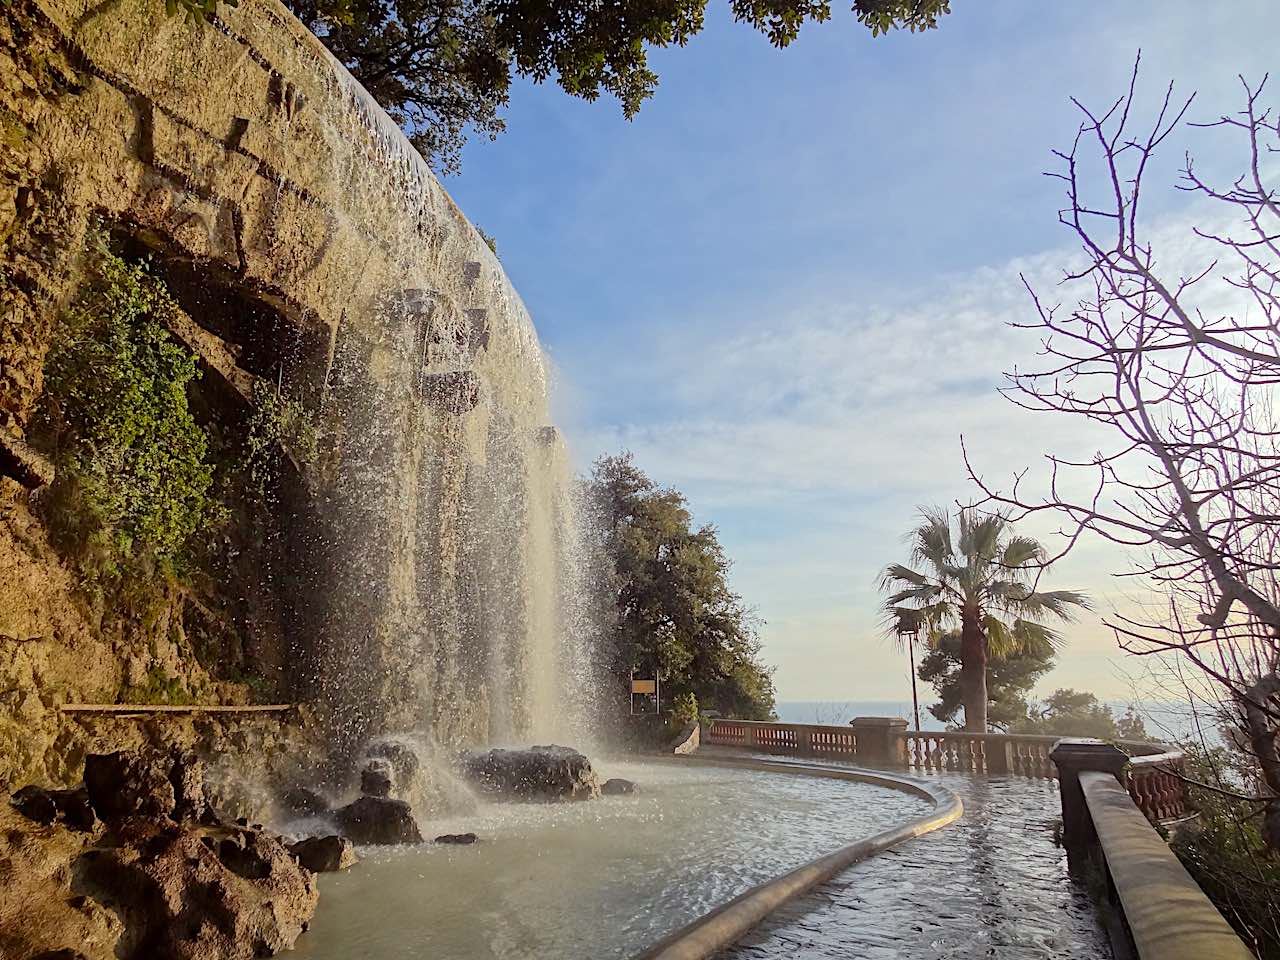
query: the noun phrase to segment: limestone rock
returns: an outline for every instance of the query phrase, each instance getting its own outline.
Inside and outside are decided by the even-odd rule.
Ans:
[[[30,784],[16,792],[11,799],[12,805],[22,814],[32,820],[47,825],[59,820],[73,830],[90,832],[96,824],[96,817],[84,787],[61,790],[43,788]]]
[[[336,811],[336,815],[342,834],[356,843],[382,845],[412,843],[421,843],[423,839],[407,802],[385,797],[362,796],[354,802]]]
[[[86,852],[79,861],[88,891],[120,912],[126,921],[121,956],[164,960],[248,960],[289,949],[306,928],[316,908],[318,893],[313,874],[303,868],[278,839],[257,831],[232,828],[205,828],[191,825],[147,823],[125,835],[120,845]]]
[[[606,796],[630,795],[638,792],[637,786],[634,782],[621,778],[611,778],[604,783],[601,789],[601,793]]]
[[[339,871],[348,868],[357,861],[353,846],[350,840],[336,835],[308,838],[290,845],[289,849],[303,867],[315,873]]]
[[[203,765],[190,751],[171,754],[144,750],[89,755],[85,761],[84,781],[89,801],[97,815],[110,824],[130,816],[157,819],[196,820],[205,815],[208,806],[205,798]]]
[[[506,800],[539,800],[543,801],[591,799],[600,796],[600,783],[587,757],[571,748],[549,744],[522,750],[494,749],[486,752],[465,754],[462,759],[462,769],[465,776],[484,794]]]
[[[394,781],[402,786],[411,783],[419,771],[421,763],[418,753],[408,743],[398,739],[389,738],[373,741],[365,751],[367,757],[384,759],[390,762],[394,775]]]

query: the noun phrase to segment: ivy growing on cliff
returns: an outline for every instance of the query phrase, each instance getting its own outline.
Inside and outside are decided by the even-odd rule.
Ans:
[[[244,464],[249,490],[262,502],[270,500],[270,492],[277,478],[281,456],[289,456],[301,467],[316,461],[319,449],[320,433],[308,409],[301,401],[287,396],[281,390],[260,381],[254,387],[254,409],[248,423]]]
[[[65,315],[56,346],[46,361],[44,403],[40,419],[59,470],[45,509],[57,539],[78,561],[84,574],[110,581],[156,568],[177,573],[194,538],[218,524],[225,513],[211,493],[214,476],[206,435],[188,406],[187,387],[200,376],[195,355],[167,332],[166,321],[181,310],[161,281],[143,264],[128,263],[96,239],[91,246],[88,281],[75,305]]]

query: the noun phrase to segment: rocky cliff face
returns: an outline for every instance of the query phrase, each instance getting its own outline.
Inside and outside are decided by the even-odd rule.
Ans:
[[[74,780],[77,755],[112,735],[66,722],[60,703],[111,699],[161,679],[204,701],[231,702],[248,697],[247,680],[268,696],[312,701],[331,740],[356,744],[378,731],[426,727],[450,743],[515,735],[548,709],[571,614],[561,573],[574,537],[555,430],[548,430],[544,365],[530,320],[493,255],[397,131],[306,30],[272,0],[245,0],[203,28],[166,15],[160,0],[14,0],[0,15],[0,514],[0,782]],[[94,597],[51,541],[40,503],[39,464],[24,466],[58,318],[78,294],[87,231],[105,230],[135,256],[147,254],[189,318],[169,331],[199,356],[205,373],[191,400],[212,431],[235,432],[252,413],[261,386],[299,398],[319,428],[320,448],[306,463],[285,448],[286,470],[265,512],[231,490],[229,520],[206,547],[216,566],[181,584],[158,581],[143,613]]]

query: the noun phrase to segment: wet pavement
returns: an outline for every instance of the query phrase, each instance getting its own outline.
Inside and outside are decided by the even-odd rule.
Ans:
[[[1065,852],[1053,841],[1060,810],[1056,782],[1016,777],[985,778],[955,773],[921,777],[954,790],[962,799],[966,810],[960,821],[859,864],[781,911],[732,949],[721,954],[721,960],[775,960],[779,958],[841,958],[845,960],[965,960],[973,958],[1081,960],[1112,957],[1088,894],[1067,877]]]

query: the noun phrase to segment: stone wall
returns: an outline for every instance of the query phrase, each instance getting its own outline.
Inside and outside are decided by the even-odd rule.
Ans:
[[[494,670],[490,653],[462,654],[481,590],[476,557],[518,553],[509,528],[520,523],[519,497],[505,497],[515,514],[487,517],[473,499],[532,469],[533,433],[547,418],[543,361],[529,317],[491,252],[396,129],[310,34],[274,0],[244,0],[204,27],[166,16],[162,0],[12,0],[0,16],[0,450],[19,446],[41,395],[42,369],[57,316],[75,294],[86,231],[96,223],[148,251],[196,323],[179,335],[201,355],[230,404],[248,404],[254,381],[292,380],[313,398],[328,439],[323,465],[295,477],[265,536],[239,531],[251,554],[239,582],[216,584],[203,594],[175,589],[158,623],[122,622],[79,598],[74,577],[49,544],[31,493],[14,475],[0,478],[0,781],[74,779],[58,703],[99,698],[159,663],[213,700],[234,700],[245,693],[199,668],[183,630],[183,613],[215,621],[224,643],[281,675],[271,679],[282,695],[315,700],[323,722],[354,741],[386,726],[413,726],[427,710],[445,740],[484,739]],[[499,478],[485,467],[498,447],[512,456]],[[519,620],[519,596],[507,603],[507,619]]]

